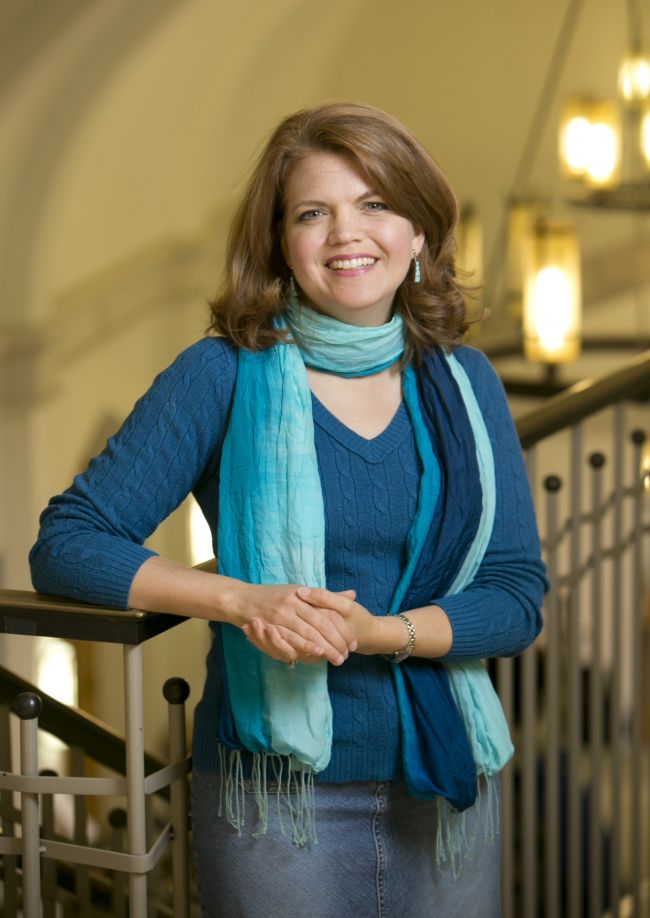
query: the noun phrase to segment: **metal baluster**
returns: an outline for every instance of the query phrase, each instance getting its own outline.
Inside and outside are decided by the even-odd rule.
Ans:
[[[189,918],[189,866],[188,843],[188,793],[186,775],[171,783],[170,789],[173,836],[171,845],[172,859],[173,891],[173,908],[174,918]],[[189,696],[190,691],[188,683],[180,678],[171,678],[166,681],[163,687],[163,694],[168,703],[169,721],[169,759],[171,764],[184,761],[186,757],[185,714],[184,704]]]
[[[112,878],[111,903],[112,907],[111,914],[117,918],[123,918],[127,913],[127,897],[126,893],[127,883],[125,874],[121,871],[114,871]],[[126,810],[122,808],[114,808],[109,812],[108,819],[111,830],[111,850],[120,852],[124,851],[127,822]]]
[[[561,845],[559,819],[559,773],[560,735],[559,731],[560,711],[560,605],[558,591],[558,507],[558,493],[562,485],[561,478],[550,474],[543,483],[547,492],[547,536],[548,540],[547,565],[551,589],[547,597],[546,608],[545,718],[546,729],[545,774],[544,786],[545,802],[544,860],[545,864],[545,915],[549,918],[560,918],[561,912],[560,900],[559,861]]]
[[[146,824],[144,782],[144,726],[142,660],[140,645],[124,645],[125,702],[127,789],[127,803],[128,821],[127,825],[128,851],[132,854],[146,854]],[[147,918],[147,874],[129,873],[129,913],[132,918]]]
[[[622,606],[623,487],[624,407],[620,403],[613,408],[613,482],[612,543],[614,551],[612,567],[612,594],[611,598],[612,618],[612,665],[609,738],[611,747],[611,762],[610,781],[612,818],[610,840],[609,900],[608,904],[612,915],[617,916],[620,908],[620,865],[622,806],[621,788],[623,779],[622,754],[622,682],[621,678],[622,652],[622,628],[623,616],[618,614]]]
[[[18,910],[17,875],[17,857],[13,855],[4,855],[3,863],[4,910],[7,916],[17,915]],[[12,769],[12,752],[9,705],[0,704],[0,770],[10,773]],[[14,837],[15,833],[13,819],[11,813],[13,806],[13,796],[11,791],[4,790],[0,792],[0,833],[5,837]]]
[[[502,918],[515,918],[514,903],[514,885],[515,881],[514,868],[514,804],[513,763],[509,762],[501,772],[501,846],[502,854],[501,869],[502,891]],[[498,693],[508,723],[513,732],[513,667],[511,658],[498,658],[497,663],[497,673]]]
[[[592,488],[591,507],[594,520],[592,527],[592,546],[593,562],[591,602],[592,630],[591,650],[592,654],[589,689],[589,724],[591,783],[589,822],[589,918],[602,918],[603,867],[602,826],[601,814],[602,798],[603,716],[604,700],[602,670],[602,619],[603,615],[602,600],[602,471],[606,457],[600,452],[593,452],[589,460],[592,470]]]
[[[538,867],[537,771],[537,712],[536,708],[537,682],[537,650],[533,647],[528,649],[521,659],[521,764],[522,782],[521,786],[522,824],[525,828],[522,839],[522,896],[523,914],[536,915],[538,898]],[[529,481],[535,482],[535,456],[532,452],[527,455],[527,469]]]
[[[635,488],[633,503],[632,595],[632,648],[631,655],[632,677],[632,731],[631,770],[630,779],[632,804],[631,821],[631,890],[634,916],[641,916],[642,850],[643,843],[641,818],[642,806],[642,709],[643,687],[643,630],[642,613],[643,591],[642,548],[642,490],[641,474],[642,450],[646,437],[644,430],[636,430],[631,433],[632,451],[632,482]]]
[[[57,886],[56,867],[55,861],[44,857],[42,870],[43,886],[43,918],[55,918],[56,914]],[[44,793],[41,797],[42,817],[42,836],[45,840],[54,838],[55,831],[54,820],[54,795]],[[44,769],[39,772],[42,776],[56,777],[57,773],[49,769]]]
[[[567,724],[567,911],[569,918],[581,918],[582,871],[581,806],[581,745],[582,709],[580,648],[580,605],[581,587],[580,580],[581,546],[582,464],[582,427],[578,424],[571,427],[571,472],[570,505],[571,532],[570,541],[570,574],[571,582],[568,601]]]
[[[22,792],[21,797],[23,913],[23,918],[40,918],[41,911],[40,850],[39,803],[38,794]],[[25,692],[18,695],[11,706],[12,712],[20,718],[20,741],[21,771],[23,775],[37,776],[38,772],[38,718],[42,709],[41,699],[35,693]]]
[[[73,796],[74,806],[74,825],[73,836],[75,844],[84,846],[88,844],[86,796],[81,793]],[[88,869],[84,865],[76,864],[75,869],[75,890],[80,914],[85,914],[90,911],[91,897]],[[73,774],[82,777],[85,773],[84,752],[77,748],[71,748],[71,763]]]

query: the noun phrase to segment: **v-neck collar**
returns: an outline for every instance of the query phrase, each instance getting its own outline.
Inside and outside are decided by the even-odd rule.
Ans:
[[[348,449],[356,453],[369,462],[380,462],[411,433],[411,426],[408,413],[402,401],[387,426],[376,436],[370,439],[365,438],[346,425],[327,409],[312,391],[312,401],[314,422],[331,436]]]

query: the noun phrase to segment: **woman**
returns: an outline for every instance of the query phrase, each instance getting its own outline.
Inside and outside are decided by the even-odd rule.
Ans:
[[[203,697],[196,712],[193,746],[193,828],[200,892],[205,915],[422,916],[499,915],[497,822],[498,772],[513,752],[504,719],[480,659],[521,652],[538,634],[545,579],[521,453],[501,387],[483,355],[460,344],[466,328],[463,297],[452,267],[457,206],[445,177],[417,140],[396,119],[367,106],[331,103],[297,113],[280,124],[260,157],[232,228],[224,287],[212,306],[214,335],[189,348],[154,383],[106,449],[45,511],[31,559],[35,588],[115,606],[184,613],[209,620],[214,633]],[[188,570],[143,548],[142,542],[191,489],[212,528],[220,574]]]

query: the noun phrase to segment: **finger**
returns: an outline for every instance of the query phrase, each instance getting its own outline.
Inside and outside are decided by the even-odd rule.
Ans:
[[[355,635],[350,627],[339,614],[329,609],[319,609],[301,600],[295,592],[292,603],[274,612],[272,619],[264,618],[265,623],[282,627],[321,648],[331,662],[339,663],[337,654],[346,657],[354,647]]]
[[[331,609],[342,614],[350,610],[350,604],[355,600],[346,594],[354,591],[346,591],[339,593],[320,588],[300,587],[298,590],[299,597],[311,605]]]
[[[347,646],[340,650],[329,642],[320,634],[316,641],[306,640],[294,632],[281,626],[276,626],[286,643],[290,645],[301,658],[323,658],[334,665],[340,665],[346,660],[348,655]]]
[[[303,619],[313,630],[308,634],[301,630],[301,634],[310,638],[323,646],[325,641],[346,656],[350,651],[355,649],[356,637],[353,628],[339,613],[328,608],[315,607],[305,603],[299,613]]]
[[[279,661],[290,662],[290,660],[286,653],[283,653],[276,648],[267,633],[263,622],[259,620],[252,620],[243,628],[250,643],[258,650],[268,656]]]

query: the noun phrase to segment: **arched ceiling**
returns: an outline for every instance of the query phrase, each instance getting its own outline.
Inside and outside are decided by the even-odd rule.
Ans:
[[[0,16],[0,55],[12,83],[0,98],[0,259],[0,299],[4,323],[29,323],[47,314],[55,295],[158,240],[193,235],[214,215],[226,214],[265,134],[283,114],[325,98],[354,98],[389,109],[412,126],[448,172],[459,197],[475,200],[492,237],[567,5],[566,0],[535,4],[509,0],[436,5],[427,0],[333,0],[319,4],[306,0],[251,0],[246,5],[204,0],[103,0],[50,4],[46,22],[37,18],[36,4],[11,1]],[[560,90],[587,88],[611,95],[625,36],[624,12],[608,0],[586,2]],[[552,110],[534,166],[530,186],[557,191],[555,164],[555,115]],[[10,65],[2,52],[22,42],[25,52],[22,68],[14,54]]]

